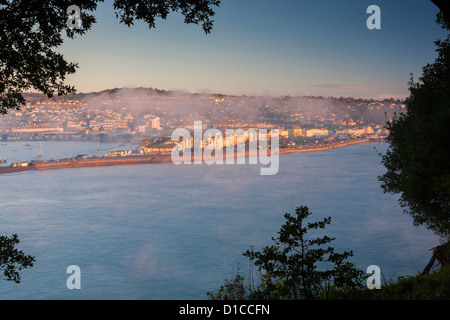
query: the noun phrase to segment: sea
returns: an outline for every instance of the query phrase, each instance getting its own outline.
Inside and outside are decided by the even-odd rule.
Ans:
[[[284,213],[294,214],[297,207],[306,205],[312,213],[308,220],[312,222],[331,216],[331,222],[325,230],[308,232],[308,236],[327,235],[336,239],[330,244],[337,252],[352,251],[353,255],[349,260],[365,272],[369,266],[376,265],[381,269],[382,283],[422,271],[431,257],[430,249],[439,244],[439,239],[429,230],[414,225],[411,217],[404,213],[398,202],[398,195],[385,194],[377,177],[385,172],[380,156],[389,146],[385,143],[355,145],[326,151],[280,155],[278,174],[270,176],[261,175],[261,164],[221,165],[163,163],[34,171],[0,175],[0,235],[9,236],[16,233],[20,241],[16,248],[36,258],[34,266],[20,271],[21,282],[0,281],[0,300],[208,300],[207,292],[214,292],[228,279],[232,279],[237,273],[257,278],[257,271],[242,254],[251,248],[257,251],[270,244],[285,221]],[[82,154],[103,154],[114,150],[135,149],[135,145],[101,144],[88,142],[34,141],[3,141],[0,146],[0,157],[10,162],[36,159],[40,154],[44,159],[73,157]],[[72,274],[68,266],[79,266],[78,280],[81,289],[69,289],[68,281]]]

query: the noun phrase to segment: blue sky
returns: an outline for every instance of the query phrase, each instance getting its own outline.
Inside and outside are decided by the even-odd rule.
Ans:
[[[111,1],[107,0],[96,11],[97,22],[88,33],[75,39],[67,39],[59,50],[68,60],[80,64],[77,73],[68,77],[67,82],[76,87],[79,92],[91,92],[111,88],[134,87],[151,87],[161,89],[241,95],[298,95],[347,96],[371,98],[388,97],[400,98],[408,95],[407,84],[411,73],[419,77],[423,66],[434,61],[436,55],[434,41],[447,35],[435,22],[437,8],[428,0],[223,0],[216,12],[214,27],[211,33],[206,36],[201,26],[183,24],[183,17],[178,14],[171,14],[167,20],[157,20],[156,29],[149,29],[145,23],[137,22],[130,29],[116,20]],[[381,10],[381,30],[369,30],[365,24],[370,15],[365,12],[370,5],[378,5]]]

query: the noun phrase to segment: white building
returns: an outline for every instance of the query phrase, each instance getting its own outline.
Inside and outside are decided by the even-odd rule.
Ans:
[[[306,131],[306,135],[307,137],[322,136],[328,136],[329,133],[327,128],[316,128],[314,129],[307,129]]]

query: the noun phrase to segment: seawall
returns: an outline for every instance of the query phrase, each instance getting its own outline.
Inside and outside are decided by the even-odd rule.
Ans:
[[[170,162],[172,161],[171,154],[166,154],[162,155],[150,155],[128,156],[107,157],[77,158],[54,160],[30,161],[27,166],[14,166],[0,167],[0,174],[8,174],[36,170],[48,170],[69,168],[92,167],[139,164],[144,164]],[[279,154],[285,154],[307,152],[314,152],[330,150],[356,144],[370,142],[370,139],[361,139],[340,143],[332,144],[328,146],[321,147],[299,148],[279,149]],[[249,157],[251,154],[247,151],[244,153],[235,153],[234,157],[242,156]],[[225,160],[227,155],[224,151],[223,155]],[[195,156],[192,156],[191,160],[195,160]],[[271,154],[270,149],[268,154]]]

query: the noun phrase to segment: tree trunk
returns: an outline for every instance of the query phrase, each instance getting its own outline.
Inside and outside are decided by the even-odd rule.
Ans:
[[[441,245],[431,249],[429,250],[433,252],[431,259],[425,268],[422,273],[422,275],[426,275],[429,274],[435,263],[437,261],[441,268],[445,267],[450,266],[450,257],[449,257],[447,252],[447,248],[445,248],[449,246],[449,243],[442,245]]]

